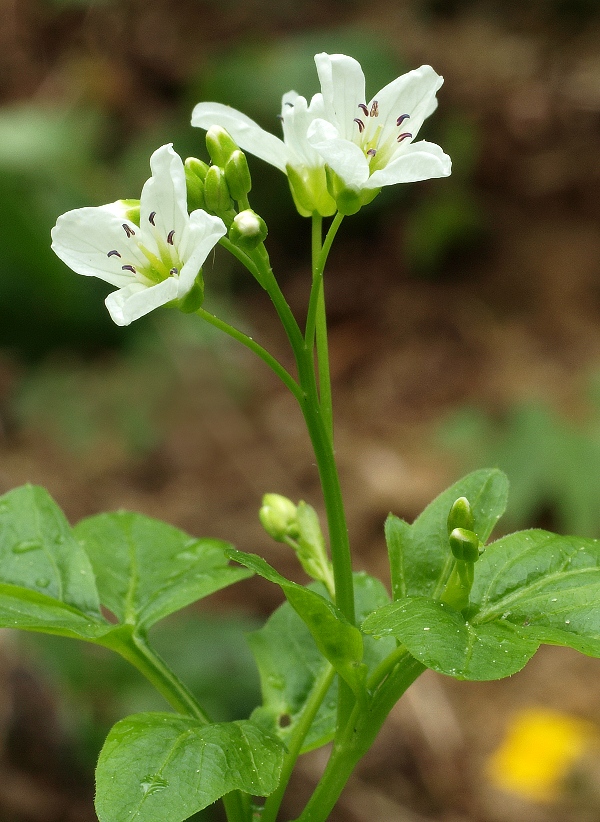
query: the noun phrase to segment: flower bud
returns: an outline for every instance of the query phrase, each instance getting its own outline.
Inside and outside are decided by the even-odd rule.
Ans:
[[[231,196],[235,200],[239,200],[245,197],[251,191],[251,177],[246,157],[242,150],[236,149],[231,155],[224,168],[225,176]]]
[[[290,499],[278,494],[268,493],[263,496],[262,505],[259,511],[259,519],[265,530],[276,541],[284,541],[286,537],[294,539],[299,535],[297,520],[297,507]]]
[[[209,167],[207,164],[193,157],[188,157],[184,164],[187,192],[188,208],[190,212],[205,207],[204,188],[204,183]]]
[[[479,559],[480,553],[480,541],[476,534],[471,531],[464,528],[455,528],[449,536],[450,547],[455,558],[466,562],[473,563]]]
[[[207,210],[221,217],[233,210],[233,204],[225,178],[223,170],[217,165],[209,166],[204,183],[204,197]]]
[[[208,130],[206,134],[206,145],[210,155],[213,164],[223,169],[234,152],[239,150],[239,148],[227,131],[223,127],[216,125],[212,125]]]
[[[229,231],[229,238],[237,245],[243,248],[251,249],[263,242],[267,235],[268,231],[266,224],[262,218],[251,209],[246,209],[235,216]]]
[[[448,515],[447,525],[449,535],[456,527],[473,531],[474,525],[474,519],[471,507],[467,498],[463,496],[458,498],[453,504]]]

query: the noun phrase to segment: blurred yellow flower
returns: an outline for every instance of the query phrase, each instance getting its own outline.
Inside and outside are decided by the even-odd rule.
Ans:
[[[495,786],[534,801],[551,801],[557,798],[565,779],[576,763],[594,744],[598,738],[597,729],[590,723],[574,717],[547,709],[531,708],[519,712],[513,718],[503,741],[487,761],[487,775]]]

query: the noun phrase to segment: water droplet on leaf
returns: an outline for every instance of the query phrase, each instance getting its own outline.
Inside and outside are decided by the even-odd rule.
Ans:
[[[17,554],[21,554],[36,550],[39,550],[43,547],[39,541],[29,540],[24,540],[14,545],[12,549],[13,553]]]

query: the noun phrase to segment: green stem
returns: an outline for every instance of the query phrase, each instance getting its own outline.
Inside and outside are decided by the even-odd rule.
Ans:
[[[395,702],[424,670],[424,666],[406,653],[406,657],[382,687],[387,692],[380,698],[375,698],[366,712],[356,706],[348,721],[344,732],[335,743],[330,759],[314,792],[301,815],[296,822],[325,822],[329,816],[347,782],[358,762],[371,746],[391,708]]]
[[[145,637],[133,631],[128,625],[110,632],[104,640],[98,643],[118,653],[140,671],[176,711],[191,717],[203,724],[210,724],[211,720],[201,707],[195,698],[187,688],[148,644]]]
[[[276,791],[266,799],[261,816],[261,822],[275,822],[277,815],[291,775],[299,755],[306,736],[319,709],[326,695],[330,688],[335,675],[335,671],[332,666],[327,666],[318,679],[299,719],[293,733],[287,743],[287,752],[285,757],[279,785]]]
[[[200,308],[196,312],[197,315],[213,326],[224,332],[237,341],[241,343],[260,357],[281,380],[296,398],[300,402],[302,395],[301,388],[283,366],[265,349],[252,338],[204,309]]]

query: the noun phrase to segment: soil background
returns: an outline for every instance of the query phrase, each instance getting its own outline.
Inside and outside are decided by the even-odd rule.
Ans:
[[[239,41],[283,42],[296,34],[350,26],[392,49],[410,67],[429,62],[446,80],[439,97],[442,128],[466,122],[477,143],[457,180],[433,181],[365,215],[356,229],[349,218],[343,226],[326,272],[338,457],[357,567],[387,578],[382,522],[389,511],[410,520],[461,472],[461,459],[438,447],[438,423],[456,408],[475,404],[497,419],[520,400],[538,399],[574,423],[585,416],[583,385],[600,367],[600,22],[596,3],[407,3],[375,0],[370,3],[199,2],[46,3],[40,0],[1,0],[0,71],[3,103],[100,100],[115,120],[114,153],[130,131],[149,128],[178,109],[190,76]],[[132,377],[128,350],[108,347],[83,360],[76,351],[50,351],[33,363],[9,348],[1,359],[2,433],[0,441],[0,491],[28,481],[46,486],[72,522],[101,510],[131,509],[164,519],[194,534],[217,536],[262,555],[288,575],[303,579],[289,554],[263,534],[255,517],[264,491],[275,491],[320,507],[318,480],[301,420],[292,400],[263,365],[230,345],[178,345],[167,393],[152,405],[158,432],[150,445],[135,451],[108,429],[86,449],[67,448],[50,423],[15,411],[14,398],[35,369],[74,373],[101,409],[107,391]],[[497,791],[486,778],[485,761],[499,743],[514,712],[525,706],[548,706],[600,724],[600,663],[564,649],[543,648],[521,674],[497,683],[463,683],[429,673],[418,680],[395,711],[331,817],[342,822],[460,822],[600,820],[600,772],[597,756],[579,764],[578,782],[552,803],[538,804]],[[93,821],[91,777],[64,748],[69,735],[60,722],[60,696],[6,631],[0,639],[0,819],[10,822]],[[309,239],[308,223],[292,216],[286,226],[289,243],[272,226],[272,255],[293,311],[302,318],[311,270],[299,247]],[[266,297],[238,274],[231,275],[228,305],[264,345],[291,367],[289,350]],[[215,613],[241,612],[262,619],[280,602],[279,589],[253,578],[204,604]],[[441,202],[468,202],[455,230],[451,221],[431,262],[415,237]],[[305,757],[290,793],[288,812],[292,819],[323,764],[323,750]],[[556,525],[552,507],[543,509],[529,525]],[[146,401],[150,379],[134,388],[127,402]]]

